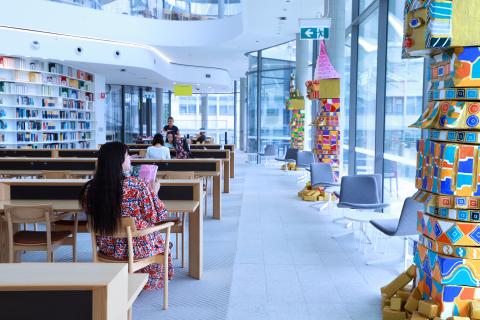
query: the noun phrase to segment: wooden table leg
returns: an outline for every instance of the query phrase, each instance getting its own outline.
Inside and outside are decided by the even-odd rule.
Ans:
[[[8,255],[9,257],[8,250],[8,233],[7,228],[8,230],[7,224],[1,217],[0,220],[0,263],[8,263]]]
[[[229,193],[230,177],[230,161],[223,161],[224,164],[223,169],[223,173],[224,187],[223,192],[225,193]]]
[[[221,177],[219,176],[214,176],[213,179],[213,215],[214,219],[220,220],[221,218]]]
[[[232,152],[234,151],[230,152],[230,177],[233,178],[235,177],[235,165],[234,167],[235,161],[234,152]]]
[[[195,212],[188,214],[189,220],[189,246],[188,250],[189,258],[189,275],[196,279],[201,279],[203,271],[203,218],[200,211],[200,205]]]

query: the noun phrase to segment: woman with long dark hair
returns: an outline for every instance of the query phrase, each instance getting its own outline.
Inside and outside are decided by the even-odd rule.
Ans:
[[[148,147],[146,153],[146,159],[166,160],[171,159],[170,152],[169,148],[168,148],[164,146],[164,142],[163,135],[159,133],[158,133],[153,137],[152,146]]]
[[[130,159],[127,146],[119,142],[110,142],[103,145],[100,149],[98,157],[96,171],[93,179],[87,182],[81,193],[80,200],[85,211],[91,220],[94,232],[102,236],[97,236],[97,245],[101,253],[116,259],[123,260],[127,258],[128,248],[127,239],[111,237],[119,227],[121,217],[133,217],[138,230],[154,226],[167,219],[167,211],[157,195],[159,188],[159,183],[152,188],[143,181],[137,178],[129,176],[130,168]],[[134,238],[133,242],[135,258],[142,258],[152,256],[164,252],[165,244],[161,232],[156,232],[142,237]],[[145,289],[150,290],[158,289],[163,287],[164,274],[163,265],[153,264],[138,272],[149,273],[149,279]],[[168,275],[170,279],[173,275],[173,266],[169,258],[169,266]]]
[[[175,146],[175,136],[173,132],[172,131],[168,131],[166,136],[166,140],[165,145],[167,148],[174,148]]]

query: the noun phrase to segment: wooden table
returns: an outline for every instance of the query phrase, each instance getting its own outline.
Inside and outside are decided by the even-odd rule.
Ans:
[[[103,320],[128,320],[128,311],[148,280],[148,274],[129,274],[127,264],[119,263],[112,264],[104,263],[22,263],[18,264],[0,264],[0,319],[49,319],[53,320],[68,319]]]
[[[81,187],[89,180],[83,179],[0,179],[0,215],[3,215],[4,206],[12,204],[23,205],[29,205],[52,204],[54,212],[79,212],[83,211],[77,198]],[[201,182],[198,180],[159,180],[163,188],[163,193],[167,196],[170,194],[176,195],[177,188],[191,189],[191,191],[177,196],[182,197],[190,197],[190,200],[184,199],[181,200],[169,199],[162,200],[169,212],[186,212],[189,220],[189,259],[189,272],[190,276],[197,279],[201,279],[203,268],[203,218],[200,213],[200,198]],[[8,250],[7,245],[8,241],[6,229],[6,223],[1,218],[0,223],[0,262],[4,262],[8,261]],[[55,190],[59,190],[60,187],[65,193],[51,194]],[[46,199],[40,199],[48,195],[52,198]],[[69,198],[67,199],[55,199],[55,197]],[[38,199],[27,199],[30,197],[35,197]],[[172,189],[169,193],[168,189]]]
[[[0,175],[15,176],[37,176],[41,175],[42,170],[70,170],[74,175],[83,176],[93,175],[96,164],[96,158],[26,158],[22,157],[14,158],[0,158]],[[151,164],[159,166],[159,177],[162,171],[194,171],[196,177],[213,177],[213,215],[214,219],[221,219],[221,160],[215,159],[183,159],[161,160],[137,159],[132,159],[132,165],[147,164]]]

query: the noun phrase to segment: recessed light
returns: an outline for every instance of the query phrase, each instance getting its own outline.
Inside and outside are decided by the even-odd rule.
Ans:
[[[277,18],[281,21],[286,21],[287,19],[287,17],[286,16],[282,16]]]
[[[122,72],[126,72],[126,69],[123,68],[119,70]]]

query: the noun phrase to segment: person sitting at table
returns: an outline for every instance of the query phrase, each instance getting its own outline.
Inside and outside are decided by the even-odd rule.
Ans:
[[[187,159],[191,158],[191,154],[187,139],[177,135],[175,138],[174,142],[174,146],[176,153],[176,158],[179,159]]]
[[[192,143],[197,144],[203,144],[207,141],[206,132],[204,128],[201,128],[198,134],[192,139]]]
[[[166,160],[171,159],[170,154],[170,149],[164,146],[164,142],[163,135],[159,133],[157,133],[154,137],[152,142],[152,146],[148,147],[146,153],[146,159]]]
[[[174,135],[179,135],[179,129],[174,124],[174,119],[171,115],[169,118],[168,116],[168,124],[164,126],[163,131],[166,132],[172,131]]]
[[[166,138],[165,147],[170,148],[174,148],[175,138],[174,132],[170,131],[168,132],[167,133]]]
[[[128,245],[126,238],[115,238],[109,235],[114,234],[119,226],[121,217],[133,217],[138,230],[143,229],[157,225],[168,218],[167,210],[157,195],[160,186],[158,182],[152,187],[136,177],[129,176],[131,165],[127,146],[120,142],[110,142],[103,145],[99,151],[96,170],[93,178],[85,184],[81,193],[80,200],[83,208],[91,220],[95,233],[103,235],[96,238],[98,248],[101,253],[116,259],[123,260],[127,259]],[[144,258],[164,252],[165,243],[161,233],[157,232],[145,236],[134,238],[134,252],[135,258]],[[162,264],[153,264],[138,271],[149,274],[149,278],[144,290],[155,290],[163,287],[165,271]],[[169,258],[168,277],[172,279],[174,272],[170,255]]]

